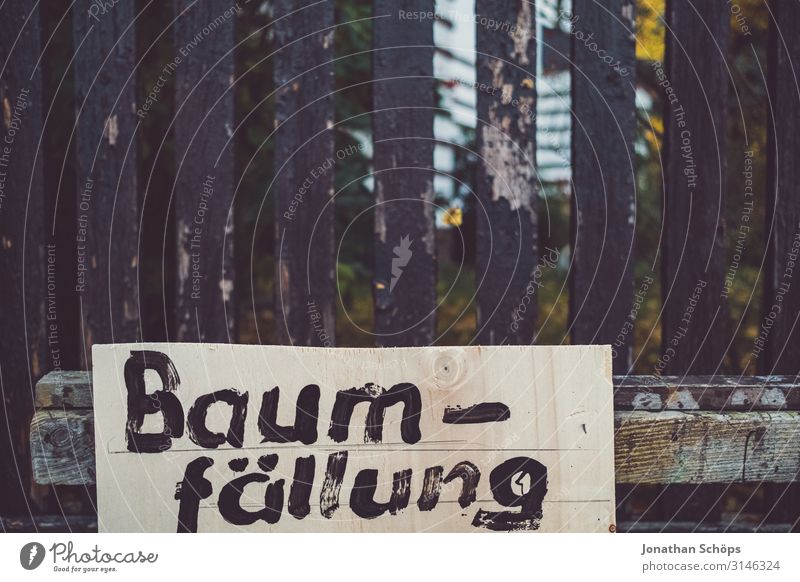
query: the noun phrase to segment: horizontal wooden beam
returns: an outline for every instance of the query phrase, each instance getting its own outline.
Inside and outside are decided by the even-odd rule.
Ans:
[[[622,533],[715,533],[719,532],[732,533],[788,533],[792,531],[793,523],[763,523],[729,522],[713,522],[667,521],[658,522],[646,521],[617,521],[617,532]]]
[[[783,483],[797,481],[800,469],[800,416],[799,412],[692,412],[672,411],[654,412],[615,412],[615,459],[617,483],[640,484],[779,482]]]
[[[92,408],[92,372],[80,371],[58,371],[48,373],[38,381],[36,388],[36,409],[51,409]]]
[[[726,413],[670,411],[657,412],[634,411],[615,413],[616,434],[615,439],[616,483],[649,484],[679,483],[788,482],[797,480],[800,466],[800,412],[732,412]],[[60,485],[84,485],[95,483],[94,428],[92,410],[42,410],[34,416],[31,429],[31,448],[34,478],[37,483]]]
[[[748,412],[790,410],[800,410],[800,384],[796,376],[657,376],[614,376],[615,392],[614,409],[618,411],[627,410],[646,410],[650,411],[671,410],[743,411]]]
[[[685,376],[614,376],[615,393],[614,408],[619,411],[632,410],[658,411],[662,410],[761,411],[800,410],[800,381],[794,376]],[[47,373],[37,384],[36,405],[38,409],[47,408],[63,409],[92,407],[91,372],[60,371]]]
[[[94,533],[98,531],[96,515],[44,515],[29,517],[0,517],[0,532],[9,533],[60,533],[64,532],[75,533]]]
[[[757,523],[727,522],[703,523],[679,521],[661,522],[629,521],[617,521],[617,533],[659,533],[663,532],[686,533],[712,533],[717,532],[740,533],[785,533],[792,531],[792,523]],[[0,532],[9,533],[51,533],[69,532],[74,533],[97,532],[97,515],[46,515],[33,518],[0,518]]]

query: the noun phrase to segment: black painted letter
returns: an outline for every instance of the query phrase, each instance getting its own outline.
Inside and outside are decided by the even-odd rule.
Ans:
[[[547,491],[547,470],[545,466],[533,459],[525,457],[516,457],[503,462],[494,469],[490,475],[490,484],[495,501],[506,507],[520,507],[520,512],[509,512],[505,511],[495,512],[480,510],[476,513],[472,526],[485,527],[493,531],[534,530],[538,529],[543,515],[542,504]],[[526,493],[516,494],[514,484],[521,491],[524,485],[523,476],[528,476],[530,480],[530,490]]]
[[[183,434],[184,414],[180,401],[173,392],[180,386],[180,379],[176,369],[170,358],[161,352],[151,351],[132,351],[130,358],[125,362],[124,377],[127,390],[127,414],[126,437],[128,451],[143,453],[158,453],[171,449],[172,437],[180,438]],[[159,433],[141,434],[141,429],[145,415],[162,413],[164,429]],[[145,373],[147,369],[155,370],[161,380],[162,388],[150,394],[146,393]]]
[[[317,428],[320,393],[319,386],[311,384],[304,387],[298,396],[296,409],[294,426],[290,427],[281,426],[277,425],[277,412],[280,395],[280,387],[264,392],[258,423],[259,430],[263,438],[262,442],[272,442],[285,443],[297,441],[307,445],[314,443],[317,438]]]
[[[197,398],[194,405],[190,408],[187,418],[189,436],[192,441],[203,448],[215,448],[227,441],[232,446],[238,448],[242,447],[244,436],[244,425],[247,411],[248,393],[241,393],[234,389],[226,389],[203,395]],[[220,401],[231,406],[232,410],[227,436],[222,433],[213,433],[206,427],[206,417],[209,407],[214,403]]]

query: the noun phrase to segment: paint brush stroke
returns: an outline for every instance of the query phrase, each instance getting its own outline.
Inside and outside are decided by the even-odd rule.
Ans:
[[[465,408],[457,407],[446,407],[444,412],[442,421],[446,424],[471,424],[497,422],[505,421],[510,418],[510,410],[504,403],[480,403]]]

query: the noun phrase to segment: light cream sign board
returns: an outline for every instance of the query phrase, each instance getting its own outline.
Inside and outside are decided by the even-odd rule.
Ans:
[[[93,347],[97,488],[100,530],[108,532],[430,532],[538,531],[543,532],[608,532],[615,523],[611,358],[609,346],[436,347],[387,349],[311,348],[201,344],[118,344]]]

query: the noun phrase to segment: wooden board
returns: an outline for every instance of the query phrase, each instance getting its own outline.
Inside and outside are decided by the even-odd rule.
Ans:
[[[121,2],[103,16],[102,24],[98,23],[91,0],[77,0],[73,7],[73,36],[76,49],[74,63],[77,116],[75,134],[77,198],[77,255],[74,284],[81,301],[81,329],[83,333],[81,363],[90,366],[91,347],[94,343],[136,341],[139,335],[138,244],[137,133],[139,120],[136,114],[135,3]]]
[[[433,124],[435,101],[433,70],[433,19],[418,20],[401,17],[402,14],[434,12],[434,0],[375,0],[373,6],[373,122],[375,202],[375,261],[373,286],[375,342],[379,346],[425,346],[434,344],[436,330],[437,278],[433,176]]]
[[[497,347],[372,350],[176,344],[134,344],[95,347],[95,421],[100,531],[384,531],[607,531],[614,523],[614,497],[611,364],[609,347]]]
[[[232,134],[234,126],[234,21],[241,12],[239,5],[225,0],[181,0],[174,3],[176,21],[174,30],[175,60],[166,65],[161,78],[175,77],[175,155],[177,166],[175,193],[177,244],[176,310],[176,341],[235,342],[236,325],[233,241],[234,162]]]
[[[798,121],[796,116],[783,114],[787,109],[796,107],[800,94],[798,79],[800,72],[800,37],[795,34],[787,34],[780,23],[797,23],[800,18],[800,4],[793,2],[776,3],[770,6],[776,20],[771,23],[770,31],[768,77],[769,95],[767,116],[769,131],[767,177],[768,181],[766,227],[769,238],[762,316],[759,334],[753,348],[762,371],[800,374],[800,329],[797,324],[797,314],[800,310],[800,285],[791,283],[800,244],[800,167],[796,162],[798,155]]]
[[[33,412],[32,392],[36,381],[58,355],[58,349],[48,349],[47,340],[57,322],[47,319],[48,308],[52,309],[56,294],[46,287],[48,271],[52,271],[55,247],[45,248],[46,239],[41,147],[42,131],[42,78],[39,60],[41,27],[39,3],[0,2],[0,104],[2,115],[0,126],[0,267],[4,276],[0,289],[0,411],[0,476],[0,515],[28,514],[29,474],[27,470],[26,423]]]
[[[481,0],[476,5],[476,13],[499,22],[515,22],[518,29],[517,34],[501,34],[487,26],[476,24],[476,47],[477,119],[476,140],[477,154],[482,163],[477,164],[476,194],[477,198],[476,271],[476,292],[478,323],[476,344],[533,344],[536,319],[536,304],[544,270],[553,266],[552,250],[547,252],[548,263],[538,267],[537,230],[537,201],[539,188],[536,163],[536,11],[533,3],[526,0]]]
[[[568,25],[572,41],[572,154],[573,166],[572,225],[571,234],[573,253],[570,275],[570,307],[571,335],[573,343],[613,344],[615,373],[626,373],[631,369],[633,333],[628,333],[634,304],[633,297],[634,236],[636,218],[634,141],[636,137],[635,32],[635,9],[633,0],[605,0],[601,10],[595,0],[574,0]],[[598,50],[607,57],[601,59]]]
[[[278,0],[274,6],[276,51],[274,59],[274,78],[276,89],[275,116],[276,123],[274,159],[275,177],[270,194],[275,196],[276,244],[275,286],[276,334],[282,344],[310,346],[332,346],[334,341],[337,305],[334,236],[334,173],[347,163],[348,153],[342,150],[334,152],[334,3],[328,2],[301,8],[292,0]]]
[[[796,437],[800,422],[800,412],[727,413],[666,411],[658,414],[640,411],[627,412],[616,415],[616,467],[625,469],[617,473],[618,482],[641,484],[680,483],[720,483],[774,481],[785,482],[796,480],[800,469],[800,442]]]
[[[677,374],[715,374],[721,371],[731,332],[727,327],[727,299],[723,296],[725,276],[729,266],[724,237],[726,202],[726,108],[719,105],[726,102],[730,78],[725,56],[730,30],[730,9],[722,2],[695,3],[689,10],[684,2],[667,0],[666,64],[654,72],[664,92],[664,190],[662,282],[664,300],[662,326],[662,357],[657,366],[658,372]]]

